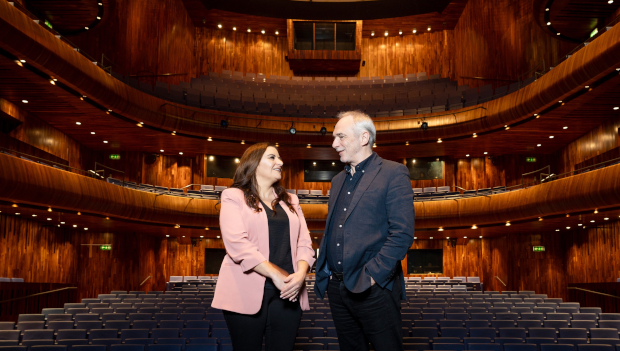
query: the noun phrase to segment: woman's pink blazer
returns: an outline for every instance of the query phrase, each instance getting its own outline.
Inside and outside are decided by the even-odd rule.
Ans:
[[[243,191],[235,188],[230,188],[223,191],[221,195],[220,228],[227,253],[221,265],[212,306],[216,308],[243,314],[257,314],[261,307],[266,277],[253,271],[253,267],[269,259],[269,231],[266,211],[256,212],[246,204]],[[290,228],[290,241],[293,266],[297,272],[299,260],[306,261],[311,268],[315,260],[309,231],[296,195],[290,193],[290,202],[298,214],[293,213],[284,202],[280,202],[281,207],[285,210],[289,218]],[[299,294],[299,300],[302,310],[309,310],[309,306],[307,290],[305,286]],[[260,201],[258,206],[262,208]]]

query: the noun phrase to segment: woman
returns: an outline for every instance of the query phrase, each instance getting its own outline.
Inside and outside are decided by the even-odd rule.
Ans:
[[[227,253],[221,266],[212,306],[223,310],[224,315],[235,351],[261,350],[264,336],[266,350],[292,350],[303,310],[309,310],[307,291],[304,282],[306,274],[314,262],[314,254],[308,229],[297,197],[286,192],[280,183],[283,163],[276,148],[268,143],[259,143],[248,148],[244,153],[235,174],[231,188],[224,190],[221,197],[220,226]]]

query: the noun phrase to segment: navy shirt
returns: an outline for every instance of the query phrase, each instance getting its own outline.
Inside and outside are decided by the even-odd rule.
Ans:
[[[329,269],[332,271],[342,273],[344,245],[344,224],[348,208],[352,199],[357,186],[360,180],[363,176],[365,172],[365,168],[373,161],[376,155],[374,152],[367,158],[355,167],[355,173],[351,175],[351,166],[347,164],[345,168],[347,175],[341,188],[339,194],[332,194],[337,196],[327,233],[327,251],[326,256]]]

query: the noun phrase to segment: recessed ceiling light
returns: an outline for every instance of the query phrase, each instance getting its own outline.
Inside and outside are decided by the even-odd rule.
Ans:
[[[233,31],[236,31],[237,30],[236,27],[233,27]]]
[[[584,224],[579,223],[581,224],[578,224],[578,226],[582,226]]]
[[[548,12],[549,10],[549,8],[547,8],[544,10]]]
[[[210,137],[208,137],[207,141],[212,141],[212,138]]]
[[[388,36],[388,31],[385,31],[384,35],[387,36]]]
[[[556,229],[556,231],[560,231],[560,229]]]
[[[608,220],[610,219],[606,217],[605,219],[604,217],[604,220]]]
[[[462,238],[466,239],[469,237],[465,236]]]
[[[469,157],[471,155],[467,154],[466,153],[466,157]]]
[[[399,30],[399,35],[402,35],[402,30]]]
[[[84,228],[84,230],[88,230],[88,228]]]
[[[265,34],[265,30],[261,30],[261,33],[264,34]]]
[[[567,230],[571,229],[571,227],[566,227]]]
[[[484,236],[479,236],[480,239],[484,238],[482,237]]]
[[[437,143],[442,143],[442,141],[440,137],[437,141]]]
[[[76,122],[76,125],[81,125],[81,122]]]
[[[37,217],[37,215],[35,214],[33,214],[32,217]]]
[[[375,35],[374,31],[371,31],[371,36],[374,36]]]
[[[478,228],[475,224],[470,228],[473,229],[477,229]]]
[[[446,237],[446,239],[450,239],[450,237]]]
[[[181,236],[184,238],[185,238],[185,236]]]
[[[74,228],[78,227],[76,226],[78,225],[73,225]]]
[[[205,237],[201,235],[200,238],[204,238]]]
[[[248,27],[247,32],[251,32],[251,29],[249,28]]]
[[[91,132],[91,135],[95,135],[96,133],[95,132]]]
[[[102,142],[107,144],[108,142],[109,141],[104,141]]]
[[[414,35],[416,32],[417,34],[417,30],[415,27],[413,30]]]
[[[585,86],[586,90],[587,89],[591,86]]]
[[[15,215],[20,215],[20,213],[15,213]]]
[[[60,222],[60,224],[65,224],[65,222]]]
[[[444,231],[443,227],[439,227],[438,231]]]
[[[22,104],[23,103],[27,104],[28,102],[28,100],[22,100]]]
[[[620,107],[614,107],[613,110],[619,110],[620,108]]]
[[[557,34],[558,36],[562,34],[560,33],[559,31]]]
[[[428,238],[432,240],[434,238],[432,237]]]
[[[179,152],[180,155],[183,155],[183,152]]]
[[[166,235],[166,237],[169,237],[169,235]]]
[[[608,0],[608,4],[613,4],[614,0]]]
[[[508,220],[508,223],[507,221],[505,225],[507,226],[511,226],[511,224]]]
[[[219,239],[220,237],[221,236],[217,236],[215,237]]]
[[[484,155],[487,155],[488,153],[489,152],[484,152]]]
[[[550,139],[553,139],[555,137],[553,136],[549,136]]]
[[[163,153],[165,151],[163,149],[159,151]]]
[[[279,35],[279,31],[275,31],[275,34],[278,35]]]
[[[429,31],[431,31],[431,26],[430,26],[426,29]]]
[[[541,147],[541,144],[537,144],[537,147]]]
[[[563,129],[565,129],[565,130],[569,128],[566,126],[564,126]]]
[[[221,29],[223,27],[221,26],[223,25],[219,24],[216,26]]]
[[[550,24],[551,26],[551,22],[547,22],[548,27]]]
[[[592,223],[593,223],[596,221],[594,220],[589,221]]]

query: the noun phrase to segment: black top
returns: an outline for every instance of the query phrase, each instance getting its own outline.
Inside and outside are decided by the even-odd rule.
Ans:
[[[294,273],[294,269],[292,259],[290,240],[290,227],[288,215],[279,203],[276,206],[276,216],[270,206],[261,201],[262,205],[265,210],[268,219],[269,233],[269,261],[288,272],[289,274]],[[269,277],[266,281],[266,287],[276,288],[272,281]]]
[[[349,164],[345,165],[346,177],[334,204],[334,208],[329,225],[329,229],[327,233],[327,240],[326,244],[327,252],[327,262],[330,270],[335,272],[342,273],[343,271],[342,265],[344,248],[344,230],[343,226],[345,221],[348,208],[355,192],[356,188],[365,172],[365,168],[375,158],[376,154],[374,152],[362,162],[355,166],[355,173],[351,176],[351,167]]]

